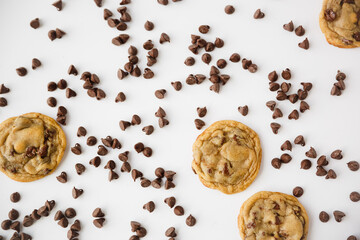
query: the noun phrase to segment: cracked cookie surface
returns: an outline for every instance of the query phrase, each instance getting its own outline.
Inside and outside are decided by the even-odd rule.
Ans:
[[[251,240],[306,240],[307,236],[309,221],[305,208],[301,204],[295,197],[283,193],[263,191],[255,194],[243,203],[238,218],[238,225],[242,239]]]
[[[257,175],[260,168],[262,153],[259,138],[255,131],[240,122],[228,120],[222,120],[214,123],[198,136],[193,146],[193,158],[192,167],[194,171],[198,176],[201,182],[207,187],[219,190],[227,194],[231,194],[243,191],[253,182]]]
[[[359,27],[360,20],[360,0],[324,0],[319,20],[321,29],[325,36],[328,42],[333,45],[342,48],[351,48],[360,47],[360,25]]]
[[[56,169],[62,158],[66,147],[66,140],[64,132],[54,119],[39,113],[28,113],[17,117],[9,118],[0,124],[0,170],[13,180],[24,182],[30,182],[42,178],[51,173]]]

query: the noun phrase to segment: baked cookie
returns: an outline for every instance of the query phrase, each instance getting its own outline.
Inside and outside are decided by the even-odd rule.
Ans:
[[[214,123],[198,136],[193,146],[193,158],[192,167],[195,173],[198,174],[200,181],[207,187],[219,190],[227,194],[231,194],[240,192],[246,189],[254,180],[258,173],[261,163],[262,151],[259,138],[255,131],[240,122],[229,120],[222,120]]]
[[[64,132],[54,119],[39,113],[28,113],[20,116],[9,118],[0,124],[0,170],[13,180],[24,182],[28,182],[36,180],[48,175],[54,171],[62,159],[66,145],[66,140]]]
[[[283,193],[263,191],[255,194],[243,203],[238,218],[238,225],[242,239],[245,240],[266,240],[270,239],[287,240],[306,240],[308,231],[309,220],[305,209],[295,197]]]
[[[335,46],[342,48],[351,48],[360,47],[360,0],[324,0],[322,9],[320,15],[320,27],[326,38],[329,43]]]

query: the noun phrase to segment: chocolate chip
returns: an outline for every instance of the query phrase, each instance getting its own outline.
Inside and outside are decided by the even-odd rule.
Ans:
[[[162,179],[161,178],[157,178],[155,179],[151,182],[151,186],[157,189],[160,189],[162,184]]]
[[[82,126],[81,125],[78,129],[77,134],[78,137],[85,136],[86,136],[87,132],[87,130]]]
[[[204,117],[205,116],[207,112],[207,108],[205,107],[202,108],[198,107],[197,109],[197,113],[200,118]]]
[[[360,201],[360,193],[359,192],[355,192],[355,191],[350,194],[350,199],[352,202],[356,202]]]
[[[194,121],[196,129],[201,130],[204,125],[205,127],[205,122],[203,120],[199,119],[195,119]]]
[[[103,213],[101,208],[96,208],[95,210],[94,208],[92,215],[94,218],[103,217],[106,215]]]
[[[124,162],[128,161],[128,156],[129,152],[127,151],[124,152],[119,154],[118,156],[119,160]]]
[[[194,217],[190,214],[186,219],[186,224],[190,227],[194,226],[196,224],[196,220],[195,217]]]
[[[317,170],[316,175],[319,176],[324,176],[328,173],[327,172],[322,166],[317,166]]]
[[[30,25],[33,29],[36,29],[40,27],[40,23],[39,18],[34,18],[36,19],[31,20]]]
[[[288,23],[283,25],[283,29],[287,31],[292,32],[294,29],[294,25],[292,21],[291,21]]]
[[[298,44],[299,47],[305,49],[305,50],[309,49],[309,43],[308,38],[304,38],[306,39],[304,40]]]
[[[147,230],[143,227],[139,227],[136,231],[136,235],[140,238],[145,237],[147,233]]]
[[[11,194],[10,197],[10,201],[14,203],[16,203],[20,201],[21,197],[21,195],[17,192],[15,192]]]
[[[328,162],[325,155],[323,155],[319,157],[317,161],[317,165],[320,166],[327,166],[328,164]]]
[[[272,118],[275,119],[283,117],[283,113],[282,112],[279,108],[275,108],[273,113]]]
[[[254,14],[254,16],[253,14],[254,19],[260,19],[264,17],[266,15],[259,9],[257,9]]]
[[[287,99],[287,97],[286,93],[285,93],[282,91],[278,91],[278,93],[276,97],[277,100],[279,101],[283,101]],[[274,84],[273,82],[272,84]]]
[[[301,135],[297,136],[294,140],[294,143],[302,146],[305,146],[305,141],[303,136]]]
[[[64,228],[66,228],[67,227],[69,223],[67,218],[63,217],[65,218],[61,218],[58,223],[58,225]]]
[[[281,162],[284,163],[289,163],[292,159],[292,158],[289,154],[285,153],[286,154],[282,154],[280,157]]]
[[[327,174],[325,178],[328,179],[336,179],[337,176],[334,170],[333,169],[329,169]]]
[[[353,235],[352,235],[348,237],[347,240],[357,240],[357,238]]]
[[[301,161],[301,169],[307,170],[311,168],[312,164],[310,160],[306,159],[305,159]]]
[[[143,155],[146,157],[151,157],[152,155],[152,149],[149,147],[145,147],[143,151]]]
[[[76,143],[74,147],[71,148],[71,150],[74,154],[79,155],[82,153],[81,146],[79,143]]]
[[[143,205],[143,209],[149,211],[150,213],[154,211],[155,207],[155,203],[153,201],[149,201],[149,202]]]
[[[120,170],[122,171],[120,172],[130,172],[131,170],[131,166],[128,162],[124,162],[122,165]]]
[[[164,186],[165,190],[168,190],[172,188],[175,188],[175,184],[171,181],[170,180],[166,180]]]
[[[97,156],[93,158],[89,161],[89,164],[95,166],[93,167],[98,167],[101,163],[101,158],[98,156]]]
[[[34,70],[42,65],[41,64],[41,63],[39,59],[35,58],[33,58],[32,61],[32,69]]]
[[[139,229],[140,229],[141,225],[140,223],[135,221],[131,221],[130,223],[131,227],[131,231],[134,232]]]
[[[343,158],[342,154],[342,150],[338,150],[340,149],[333,151],[331,154],[331,158],[338,160],[342,159]]]
[[[56,37],[56,38],[61,39],[66,33],[62,30],[58,28],[55,29]]]
[[[140,142],[139,142],[135,144],[134,147],[135,151],[138,153],[142,152],[144,149],[144,144]]]
[[[57,104],[57,100],[53,97],[49,97],[47,100],[47,104],[51,107],[56,107]]]
[[[274,111],[276,104],[276,102],[274,101],[268,101],[267,103],[266,101],[266,106],[272,111]]]
[[[271,82],[270,84],[269,82],[269,90],[272,91],[277,91],[280,87],[281,86],[277,83],[275,83]],[[286,98],[286,93],[285,95],[282,91],[282,93]],[[284,98],[280,100],[286,100]],[[278,96],[277,98],[279,98]]]
[[[217,37],[215,40],[214,44],[216,48],[222,48],[224,45],[224,41],[220,38]]]
[[[281,125],[277,123],[274,123],[274,122],[270,124],[270,126],[274,134],[277,134],[279,129],[281,128]]]
[[[9,230],[12,223],[12,221],[8,219],[9,220],[4,220],[1,224],[1,228],[4,230]]]
[[[205,34],[209,32],[210,28],[210,26],[206,25],[200,25],[198,29],[200,33]]]
[[[99,144],[97,154],[101,156],[103,156],[107,155],[108,151],[105,147],[106,146],[100,145]]]
[[[345,215],[346,214],[341,211],[337,210],[333,212],[333,214],[335,218],[335,219],[337,222],[341,222],[343,217],[347,216]]]
[[[246,105],[242,106],[240,106],[239,105],[238,110],[240,113],[241,114],[244,116],[246,116],[248,113],[248,106]]]
[[[84,191],[82,190],[84,189],[76,189],[78,188],[73,187],[72,191],[72,195],[74,199],[76,199],[82,195]]]
[[[56,31],[55,30],[51,30],[48,32],[48,36],[51,41],[55,40],[57,38],[56,33]]]
[[[155,91],[155,96],[159,99],[163,99],[165,97],[166,91],[165,89],[160,89]]]
[[[159,127],[162,128],[169,124],[169,121],[166,119],[162,117],[160,117],[158,121]]]
[[[97,7],[102,7],[102,0],[94,0],[95,3]]]
[[[109,183],[110,182],[113,180],[115,180],[119,178],[119,175],[115,172],[112,170],[110,170],[108,176]]]
[[[295,30],[295,34],[298,36],[303,36],[305,34],[305,30],[301,24],[300,26],[298,26]]]
[[[136,114],[132,116],[131,124],[133,125],[137,125],[141,124],[141,118],[137,115]]]
[[[238,53],[234,53],[230,56],[229,60],[232,62],[236,63],[240,61],[241,59],[240,55]]]
[[[27,75],[27,69],[23,67],[19,67],[21,68],[17,68],[16,71],[18,75],[22,77],[26,75]]]
[[[77,96],[76,92],[70,88],[67,88],[66,91],[66,97],[69,98]]]
[[[225,13],[231,15],[229,14],[233,14],[235,12],[235,8],[231,5],[227,5],[224,10],[225,10]]]
[[[174,227],[171,227],[167,229],[165,233],[166,238],[167,237],[169,237],[173,238],[177,236],[176,231]]]
[[[171,208],[173,208],[176,203],[176,201],[175,197],[167,197],[169,198],[165,198],[164,202]]]
[[[346,79],[346,74],[342,72],[339,70],[338,69],[337,73],[336,77],[335,77],[337,81],[344,80]]]
[[[317,156],[316,150],[312,147],[310,147],[310,148],[305,154],[307,157],[312,158],[316,158]]]
[[[127,127],[131,126],[131,123],[130,122],[121,120],[119,123],[120,129],[123,131],[125,131]]]
[[[132,177],[134,181],[138,178],[143,176],[142,172],[138,171],[137,169],[133,169],[131,172]]]
[[[341,91],[339,87],[338,86],[334,84],[331,90],[330,94],[334,96],[340,96],[341,95]]]
[[[332,22],[336,19],[336,13],[331,9],[326,9],[324,12],[325,18],[327,21]]]
[[[59,210],[55,213],[54,220],[56,221],[60,220],[65,217],[65,216],[61,210]]]
[[[31,214],[31,218],[33,218],[34,220],[38,220],[42,217],[38,214],[38,210],[36,209],[35,208]]]
[[[169,171],[165,171],[164,175],[166,179],[172,181],[174,176],[176,173],[176,172],[168,170]]]
[[[184,210],[182,206],[176,206],[174,209],[174,211],[175,215],[180,216],[184,215]]]
[[[98,228],[102,228],[104,224],[105,220],[105,218],[97,218],[99,219],[94,219],[93,222],[94,226],[96,226]]]
[[[10,89],[8,88],[3,84],[1,84],[0,87],[0,94],[4,94],[10,92]]]
[[[329,214],[324,211],[321,211],[319,215],[319,217],[320,221],[324,223],[328,222],[330,218]]]
[[[145,132],[146,135],[149,135],[153,133],[154,129],[155,128],[151,125],[150,125],[143,127],[142,131]]]
[[[6,104],[8,104],[6,99],[2,97],[0,97],[0,107],[4,107],[8,105]]]
[[[32,216],[26,215],[24,218],[22,223],[24,227],[30,227],[35,221],[36,220],[31,217]]]
[[[207,64],[209,64],[211,62],[212,58],[210,54],[206,53],[205,52],[202,56],[202,61]]]
[[[291,151],[292,149],[292,145],[290,141],[288,140],[287,140],[280,146],[282,147],[280,147],[282,151],[288,150]]]
[[[302,113],[309,109],[310,109],[310,107],[305,101],[301,101],[300,104],[300,112]]]
[[[217,64],[217,67],[221,69],[225,68],[227,64],[226,60],[224,59],[219,59],[216,64]]]
[[[164,33],[162,33],[159,40],[160,44],[162,44],[166,42],[170,42],[170,36],[169,38],[168,34]]]
[[[151,185],[151,181],[145,178],[143,178],[140,183],[140,185],[144,188],[146,188],[150,186]]]
[[[62,0],[57,0],[59,1],[54,2],[52,5],[59,11],[61,11],[63,7]]]
[[[61,172],[61,174],[60,175],[56,177],[59,182],[62,183],[66,183],[67,181],[67,173],[65,172]]]
[[[76,210],[73,208],[67,208],[65,211],[65,216],[68,218],[74,218],[76,215]]]
[[[126,43],[130,37],[128,34],[120,34],[119,36],[115,37],[112,39],[112,43],[117,46],[118,46],[122,45]]]
[[[154,29],[154,25],[153,22],[149,21],[146,21],[144,25],[144,28],[148,31],[150,31]]]
[[[358,171],[359,169],[359,163],[356,161],[351,161],[347,163],[348,168],[352,171]]]
[[[164,176],[165,170],[162,168],[160,167],[155,169],[155,173],[156,177],[161,178],[165,177]]]
[[[345,90],[345,84],[343,80],[340,80],[333,85],[335,86],[339,89],[341,90]],[[341,94],[341,91],[340,92]]]
[[[67,113],[67,109],[63,106],[59,106],[57,114],[57,116],[65,116]]]
[[[304,192],[303,188],[302,188],[298,186],[294,188],[293,191],[293,195],[298,198],[302,196]]]
[[[278,78],[278,73],[277,75],[276,71],[273,71],[269,73],[268,76],[269,81],[273,82],[277,80]]]
[[[113,160],[109,160],[105,166],[104,165],[104,169],[107,169],[112,170],[116,168],[116,164]]]
[[[283,79],[288,80],[292,79],[291,78],[291,72],[289,68],[285,68],[287,69],[283,70],[281,75]]]
[[[12,220],[16,220],[19,216],[19,212],[16,210],[15,209],[11,209],[8,214],[9,219]]]
[[[185,65],[188,66],[193,66],[195,63],[195,59],[192,57],[187,57],[184,62]]]
[[[168,0],[157,0],[158,3],[162,5],[168,5]]]
[[[299,113],[296,109],[294,110],[289,114],[288,119],[291,120],[293,119],[296,120],[299,118]]]
[[[303,90],[306,91],[310,91],[311,90],[313,85],[311,84],[313,83],[307,82],[301,82],[302,87],[303,85]]]

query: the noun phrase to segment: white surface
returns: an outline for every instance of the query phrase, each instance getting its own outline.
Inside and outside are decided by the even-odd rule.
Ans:
[[[91,0],[64,1],[64,8],[60,13],[51,5],[52,1],[4,1],[0,2],[0,82],[11,88],[11,92],[5,95],[10,105],[0,110],[0,120],[31,111],[39,112],[55,117],[57,109],[48,107],[45,100],[52,95],[69,110],[68,125],[64,127],[68,140],[68,148],[62,163],[53,175],[32,183],[16,183],[0,173],[0,220],[6,219],[8,210],[15,208],[21,212],[21,219],[49,199],[56,199],[57,205],[51,216],[35,223],[31,228],[24,229],[36,239],[65,239],[67,231],[56,224],[52,218],[56,210],[75,207],[83,226],[79,237],[86,240],[111,238],[128,239],[131,235],[130,220],[140,221],[149,232],[145,239],[166,239],[164,231],[172,225],[178,230],[178,239],[240,239],[237,227],[237,214],[244,200],[260,190],[280,191],[291,194],[294,186],[302,186],[306,192],[300,199],[308,212],[310,220],[309,239],[345,239],[353,233],[359,237],[360,205],[349,200],[350,191],[360,190],[359,172],[350,172],[346,165],[348,161],[359,160],[360,89],[358,59],[360,49],[342,50],[327,44],[317,24],[322,0],[290,1],[281,0],[229,1],[186,0],[163,7],[154,0],[135,0],[128,7],[133,20],[128,25],[131,38],[125,46],[117,47],[111,44],[111,39],[118,34],[118,30],[109,28],[103,18],[103,8],[99,9]],[[227,119],[239,120],[256,130],[262,140],[263,160],[258,177],[246,191],[230,196],[205,188],[191,170],[192,144],[200,131],[196,130],[193,122],[196,117],[197,106],[206,106],[209,112],[204,119],[207,127],[216,120]],[[260,68],[255,75],[243,70],[240,63],[230,63],[222,72],[231,75],[231,79],[219,95],[209,91],[209,81],[197,86],[183,85],[183,91],[175,92],[169,82],[179,80],[183,82],[189,73],[208,73],[209,67],[202,63],[199,55],[195,66],[187,67],[182,63],[191,53],[187,48],[192,33],[198,34],[197,28],[201,24],[211,25],[211,31],[203,37],[209,41],[221,36],[226,46],[213,52],[213,65],[218,58],[227,58],[234,52],[254,61]],[[287,116],[297,105],[283,102],[279,105],[285,116],[277,122],[283,125],[277,136],[272,133],[269,125],[272,120],[270,110],[265,107],[265,102],[276,97],[268,88],[267,74],[275,69],[279,72],[287,67],[292,70],[292,91],[298,90],[301,81],[312,81],[314,86],[307,100],[312,108],[296,121],[287,121]],[[153,170],[159,166],[176,171],[175,183],[177,188],[170,190],[143,189],[126,174],[120,174],[119,180],[109,183],[103,165],[111,158],[120,166],[117,156],[119,152],[132,149],[139,140],[154,149],[151,159],[131,151],[130,164],[152,179]],[[127,48],[131,44],[138,48],[141,68],[146,64],[146,52],[142,48],[142,43],[151,38],[160,52],[157,64],[152,68],[157,76],[151,80],[129,77],[120,82],[115,73],[127,61]],[[338,147],[344,151],[344,160],[331,160],[328,168],[333,168],[339,177],[335,180],[326,180],[315,175],[315,165],[309,171],[299,170],[300,162],[311,145],[316,148],[318,155],[328,155]],[[88,136],[93,135],[99,139],[108,135],[119,138],[124,147],[107,155],[98,169],[88,165],[89,159],[95,156],[97,148],[85,146],[86,138],[76,138],[76,130],[81,124],[87,128]],[[78,77],[66,75],[69,64],[74,64],[80,72],[89,71],[98,74],[101,80],[99,87],[105,90],[107,97],[99,102],[88,97]],[[280,145],[287,139],[291,140],[302,133],[306,140],[306,147],[295,146],[291,153],[293,160],[278,171],[270,165],[271,158],[281,156]],[[69,86],[79,94],[76,98],[65,99],[65,91],[46,92],[47,82],[67,79]],[[347,74],[346,89],[339,98],[329,95],[338,68]],[[162,200],[172,194],[185,209],[187,215],[177,218]],[[323,210],[331,214],[333,210],[343,210],[347,215],[340,224],[332,218],[326,225],[318,220],[318,213]],[[93,227],[91,213],[96,206],[104,209],[107,221],[102,230]],[[134,113],[141,115],[143,124],[122,132],[118,126],[119,119],[130,120]],[[307,31],[303,38],[282,30],[282,25],[291,19],[297,27],[301,23]],[[154,113],[160,105],[166,110],[170,125],[162,129],[158,127]],[[68,33],[61,39],[50,42],[46,32],[57,27]],[[74,166],[77,161],[84,163],[88,169],[81,177],[75,173]],[[192,229],[186,226],[185,219],[191,212],[199,221]],[[78,142],[83,146],[83,155],[73,155],[68,149]],[[73,186],[84,189],[85,193],[77,200],[72,199],[71,190]],[[18,190],[22,196],[21,202],[14,204],[9,201],[9,194]],[[155,201],[156,209],[150,214],[142,209],[142,205],[151,200]],[[146,136],[140,129],[149,123],[157,127],[152,135]],[[127,102],[115,104],[114,99],[118,91],[125,91]],[[69,176],[68,184],[60,184],[55,177],[65,170]],[[154,89],[167,88],[166,99],[155,99]],[[26,77],[18,77],[14,69],[23,65],[30,71]],[[310,38],[310,48],[307,52],[296,45],[306,37]],[[266,13],[265,19],[256,20],[251,16],[258,7]],[[169,33],[172,43],[158,44],[161,32]],[[35,71],[31,71],[31,60],[38,57],[44,65]],[[119,1],[106,0],[103,6],[115,12]],[[37,17],[41,19],[41,27],[36,30],[30,28],[29,21]],[[143,25],[147,19],[153,21],[156,28],[151,32],[144,31]],[[232,15],[226,15],[223,10],[226,4],[233,4],[237,11]],[[238,113],[237,106],[249,105],[249,115],[244,117]],[[0,230],[0,234],[9,237],[11,232]]]

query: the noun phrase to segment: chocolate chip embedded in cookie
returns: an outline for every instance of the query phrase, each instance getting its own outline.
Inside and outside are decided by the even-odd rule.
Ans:
[[[13,180],[24,182],[28,182],[40,179],[53,172],[61,161],[66,147],[66,140],[64,132],[54,119],[39,113],[28,113],[20,116],[9,118],[0,124],[0,170]]]
[[[320,27],[326,38],[329,43],[335,46],[342,48],[351,48],[360,47],[360,0],[324,0],[322,10],[321,10],[319,22],[320,22]]]
[[[295,197],[285,194],[277,192],[262,191],[255,194],[243,203],[238,216],[238,225],[242,239],[252,240],[269,239],[280,239],[303,240],[307,240],[308,225],[308,217],[305,209]]]
[[[193,158],[192,167],[199,177],[200,181],[207,187],[219,190],[224,193],[231,194],[243,191],[253,182],[258,173],[261,163],[262,151],[259,138],[255,131],[239,122],[228,120],[222,120],[214,123],[198,136],[193,146]]]

